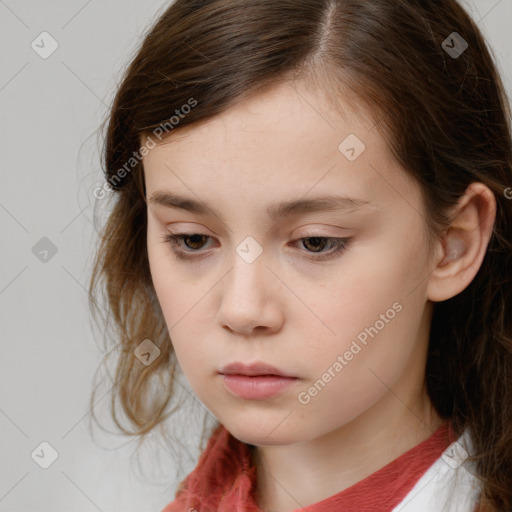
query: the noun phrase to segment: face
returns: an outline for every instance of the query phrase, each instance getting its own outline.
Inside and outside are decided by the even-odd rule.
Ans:
[[[340,97],[343,114],[334,114],[323,94],[301,82],[291,86],[284,83],[239,104],[211,120],[173,132],[167,140],[150,151],[144,159],[148,212],[147,248],[152,279],[180,365],[197,396],[209,410],[236,438],[254,445],[297,443],[317,438],[357,421],[389,399],[389,387],[413,399],[422,383],[429,326],[426,293],[428,260],[425,218],[419,187],[394,159],[367,111]],[[221,369],[231,362],[269,364],[294,378],[268,398],[244,398],[228,389]],[[304,206],[278,210],[277,204],[299,202]],[[314,202],[329,195],[353,199],[345,200]],[[183,197],[187,202],[164,201],[166,194]],[[203,210],[191,211],[192,202],[207,203]],[[258,390],[275,384],[276,380],[260,381]]]

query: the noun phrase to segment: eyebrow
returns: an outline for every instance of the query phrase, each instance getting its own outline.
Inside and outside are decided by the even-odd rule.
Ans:
[[[305,199],[286,201],[269,205],[266,209],[267,216],[274,221],[294,215],[323,211],[334,211],[347,212],[375,207],[371,202],[352,197],[335,195],[321,195],[321,196]],[[203,215],[209,215],[218,217],[217,212],[205,202],[198,200],[182,196],[166,191],[157,191],[150,197],[150,203],[173,209],[184,210],[194,214]]]

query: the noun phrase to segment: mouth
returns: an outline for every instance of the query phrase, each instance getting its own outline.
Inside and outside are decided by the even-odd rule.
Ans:
[[[248,400],[265,400],[280,394],[292,385],[299,380],[299,378],[288,374],[270,365],[262,363],[257,363],[250,365],[245,365],[241,363],[231,363],[223,368],[219,373],[223,378],[224,384],[227,390],[234,396]]]
[[[239,375],[256,377],[257,376],[276,376],[281,377],[296,378],[296,377],[268,364],[259,362],[248,365],[238,362],[234,362],[225,366],[219,373],[225,375]]]

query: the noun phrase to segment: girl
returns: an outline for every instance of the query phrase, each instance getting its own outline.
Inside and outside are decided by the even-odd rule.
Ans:
[[[512,511],[512,168],[510,112],[500,77],[479,29],[456,0],[176,0],[150,30],[122,80],[109,116],[104,155],[106,185],[115,191],[116,202],[104,229],[90,285],[91,296],[102,282],[121,349],[116,376],[117,393],[136,434],[146,434],[169,417],[166,407],[175,393],[175,367],[178,362],[196,395],[218,421],[196,467],[181,484],[165,512],[299,511]]]

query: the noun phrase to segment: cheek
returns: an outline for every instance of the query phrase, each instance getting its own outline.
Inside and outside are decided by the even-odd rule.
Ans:
[[[212,361],[209,357],[205,326],[211,324],[207,313],[204,309],[205,299],[201,300],[201,296],[197,290],[192,290],[175,278],[173,273],[173,278],[155,278],[154,284],[170,337],[177,359],[184,373],[192,385],[196,387],[197,379],[206,375],[212,365]]]
[[[383,310],[385,320],[363,312],[356,311],[360,317],[368,316],[368,322],[360,324],[356,322],[347,314],[337,324],[338,329],[336,338],[325,338],[320,350],[308,348],[304,359],[308,360],[309,379],[300,390],[294,401],[295,420],[302,426],[300,436],[306,439],[309,435],[312,439],[320,433],[327,433],[353,420],[364,413],[385,396],[410,365],[412,352],[416,341],[415,316],[416,312],[406,305],[394,303],[391,308]]]
[[[165,232],[164,228],[158,226],[156,222],[149,222],[148,227],[147,244],[148,258],[152,281],[161,307],[170,328],[190,311],[193,306],[205,292],[205,283],[201,283],[198,279],[194,279],[194,275],[186,265],[178,260],[172,251],[170,243],[165,242],[162,238]]]
[[[312,382],[310,387],[301,392],[296,401],[294,418],[299,429],[300,437],[306,440],[328,433],[350,422],[365,412],[380,400],[388,390],[370,373],[365,365],[355,359],[339,373],[333,370],[319,375],[318,380]],[[325,366],[324,371],[329,369]]]
[[[168,244],[160,240],[164,230],[148,223],[148,234],[147,245],[149,265],[153,284],[177,358],[183,371],[190,382],[194,383],[209,371],[213,372],[212,362],[215,354],[211,354],[207,351],[212,351],[212,340],[208,338],[214,319],[212,307],[208,300],[215,282],[210,279],[199,279],[194,271],[186,263],[182,263],[175,258]]]
[[[418,334],[424,306],[423,288],[417,286],[421,279],[421,249],[405,246],[403,251],[393,251],[390,246],[383,245],[371,251],[367,248],[350,259],[345,259],[343,270],[329,284],[328,288],[319,290],[313,309],[318,312],[326,328],[312,315],[302,317],[301,333],[305,334],[303,352],[310,365],[309,376],[311,380],[302,390],[305,394],[296,411],[304,418],[316,424],[315,417],[334,424],[347,422],[359,415],[378,401],[404,372],[418,343]],[[315,331],[319,344],[311,344]]]
[[[191,308],[195,293],[193,285],[185,283],[179,270],[179,264],[177,264],[169,246],[160,239],[164,230],[159,230],[149,224],[148,229],[147,248],[150,271],[153,284],[171,339],[181,323],[185,322],[187,317],[187,313]]]
[[[339,271],[333,271],[333,277],[325,287],[317,289],[316,296],[311,302],[311,310],[317,312],[324,325],[317,321],[316,329],[321,329],[327,339],[331,338],[335,344],[337,339],[340,349],[359,335],[364,339],[364,332],[376,324],[379,331],[388,330],[390,325],[396,322],[398,315],[395,309],[411,300],[410,293],[418,282],[415,268],[417,260],[410,260],[407,253],[399,254],[391,250],[384,244],[375,244],[372,248],[369,244],[351,254],[349,258],[344,259]]]

